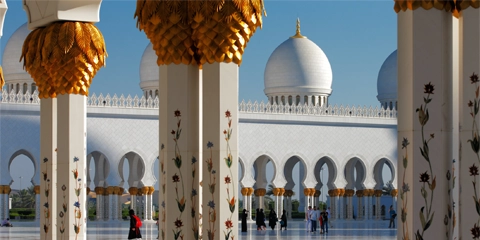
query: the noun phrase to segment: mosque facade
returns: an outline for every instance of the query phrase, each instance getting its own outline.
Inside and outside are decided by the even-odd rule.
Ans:
[[[393,186],[397,186],[397,51],[393,52],[380,68],[377,86],[379,107],[332,106],[327,102],[332,90],[332,70],[326,54],[314,42],[303,36],[297,27],[297,33],[280,44],[271,55],[266,65],[264,79],[267,102],[243,101],[239,104],[239,162],[241,166],[240,181],[244,207],[250,210],[262,206],[269,182],[267,178],[267,163],[272,162],[274,175],[271,181],[277,214],[286,209],[290,218],[292,195],[299,196],[302,207],[318,204],[322,186],[327,185],[333,219],[354,219],[354,206],[365,211],[358,211],[356,218],[365,219],[380,219],[382,189],[386,183],[381,174],[386,166],[391,173]],[[144,51],[140,66],[140,86],[144,95],[132,97],[114,94],[92,94],[87,100],[87,167],[93,160],[96,174],[87,173],[87,187],[92,183],[96,188],[87,190],[97,193],[97,220],[119,220],[121,216],[121,195],[127,191],[130,195],[132,207],[137,209],[145,220],[152,220],[152,206],[156,199],[153,185],[160,180],[155,178],[155,163],[158,159],[159,72],[154,51],[150,43]],[[24,155],[32,161],[36,172],[30,181],[34,185],[37,196],[37,218],[39,218],[40,170],[40,102],[34,81],[18,61],[24,40],[29,32],[25,23],[8,40],[3,57],[3,66],[6,84],[2,90],[0,105],[0,166],[9,166],[0,168],[0,219],[9,217],[8,200],[13,180],[10,174],[10,165],[17,156]],[[300,167],[299,179],[294,178],[293,168],[298,162]],[[129,176],[123,176],[123,167],[126,160],[129,167]],[[327,169],[327,179],[321,179],[322,168]],[[395,189],[390,192],[394,202],[398,193]],[[301,187],[299,193],[292,192],[296,185]],[[122,187],[127,182],[128,190]],[[257,206],[252,205],[254,197]]]

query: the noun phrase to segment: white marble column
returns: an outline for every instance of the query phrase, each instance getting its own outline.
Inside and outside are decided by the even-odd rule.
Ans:
[[[121,199],[123,194],[125,190],[124,188],[120,187],[119,188],[117,191],[117,218],[119,221],[123,221],[122,210],[122,199]]]
[[[356,197],[357,195],[357,220],[361,220],[364,219],[363,208],[363,190],[357,190]]]
[[[107,189],[108,197],[108,221],[113,221],[116,210],[116,203],[115,201],[116,195],[114,191],[115,191],[113,186],[109,186]]]
[[[251,221],[252,220],[252,214],[255,210],[254,211],[252,202],[253,198],[253,188],[249,188],[249,191],[246,197],[247,201],[247,209],[248,213],[247,220]]]
[[[40,239],[43,240],[57,239],[57,231],[53,230],[57,224],[57,218],[52,215],[57,216],[57,205],[53,204],[53,200],[57,198],[57,177],[56,173],[57,169],[57,99],[55,98],[40,99],[40,153],[41,157],[40,166],[40,171],[41,175],[40,182],[40,202],[41,206],[40,231]]]
[[[96,220],[99,221],[103,220],[104,216],[104,198],[103,194],[104,192],[104,188],[102,187],[95,187],[96,199]]]
[[[210,163],[216,172],[216,185],[218,189],[213,196],[209,194],[203,194],[203,202],[215,201],[216,205],[214,210],[217,211],[217,221],[209,226],[203,225],[203,236],[206,237],[214,229],[218,230],[216,239],[236,238],[238,235],[238,206],[237,204],[239,183],[238,178],[238,97],[238,74],[239,70],[238,65],[231,63],[214,63],[203,65],[203,74],[202,78],[203,84],[202,91],[203,103],[202,107],[203,137],[203,159]],[[211,172],[204,166],[203,177],[203,184]],[[203,209],[204,217],[211,209],[207,204],[203,204]],[[208,141],[214,146],[207,147]],[[208,159],[224,159],[211,161]]]
[[[458,43],[454,42],[454,46],[459,46],[458,64],[454,65],[454,69],[458,67],[458,77],[460,97],[459,104],[454,104],[454,106],[459,105],[459,118],[460,126],[459,130],[460,134],[459,139],[461,146],[460,150],[461,162],[450,163],[450,182],[455,177],[456,186],[450,185],[452,192],[450,201],[454,201],[457,205],[451,209],[460,223],[456,229],[452,229],[451,219],[449,225],[452,237],[465,236],[472,237],[471,230],[476,223],[478,228],[479,214],[475,213],[476,203],[472,197],[480,193],[480,176],[477,175],[471,176],[471,169],[474,165],[478,170],[479,164],[478,150],[474,151],[471,143],[474,138],[474,134],[479,135],[479,132],[473,123],[475,119],[476,127],[480,122],[480,114],[472,114],[472,110],[475,106],[474,102],[479,100],[476,91],[480,83],[476,82],[474,72],[477,77],[480,72],[480,10],[470,7],[462,11],[457,23],[454,18],[454,29],[459,28],[454,32],[454,36],[458,34]],[[474,189],[473,182],[476,181],[476,189]],[[470,101],[473,106],[468,106]],[[454,82],[456,73],[454,71]]]
[[[104,188],[103,201],[103,221],[107,221],[109,220],[110,206],[111,206],[108,191],[108,187]]]
[[[39,223],[40,223],[41,215],[41,206],[40,185],[36,185],[34,186],[35,198],[35,221]]]
[[[334,189],[330,190],[329,189],[330,203],[330,216],[331,220],[333,220],[337,219],[337,207],[338,197]]]
[[[174,239],[179,233],[185,239],[195,239],[199,232],[200,195],[199,182],[199,162],[202,145],[201,137],[202,131],[201,107],[202,103],[201,92],[202,80],[198,66],[181,64],[177,65],[172,64],[167,66],[160,66],[159,121],[160,128],[159,143],[165,147],[160,155],[160,159],[165,159],[163,163],[165,168],[166,178],[165,184],[166,192],[164,199],[166,207],[166,216],[165,225],[162,224],[161,230],[164,234],[166,239]],[[204,173],[203,178],[203,196],[209,195],[209,181]],[[214,188],[214,195],[224,190],[224,187],[217,183]],[[225,180],[223,174],[215,174],[216,181]],[[215,200],[216,207],[225,202],[225,198]],[[223,220],[217,210],[217,223]],[[208,202],[203,201],[203,206],[208,208]],[[219,162],[222,158],[216,157],[214,161]],[[217,226],[217,234],[222,233]],[[205,213],[203,217],[208,218],[209,214]],[[202,162],[206,168],[205,158]],[[214,171],[221,172],[217,167]],[[193,198],[191,192],[196,192]],[[209,222],[204,220],[204,226]],[[192,217],[191,211],[195,212]],[[205,147],[208,142],[204,142]],[[216,115],[218,119],[220,115]]]
[[[291,190],[285,190],[285,195],[284,193],[285,199],[285,208],[287,216],[287,220],[291,220],[292,218],[292,201],[291,196],[293,195],[293,191]]]
[[[145,216],[143,215],[144,211],[144,195],[141,188],[138,188],[138,192],[136,198],[136,204],[135,213],[140,219],[145,220]]]
[[[382,216],[381,215],[381,192],[380,194],[376,193],[375,196],[375,203],[376,209],[375,207],[376,212],[375,215],[376,215],[376,219],[379,220],[380,220]],[[387,212],[387,209],[386,210]]]
[[[339,191],[338,211],[338,216],[337,214],[339,220],[345,219],[345,203],[344,199],[345,199],[344,195],[345,193],[345,189],[338,189]]]
[[[281,216],[283,212],[283,196],[285,192],[285,189],[283,188],[274,188],[273,193],[274,191],[275,201],[275,210],[277,214],[277,218],[281,218]]]
[[[143,189],[144,197],[143,195],[144,203],[144,210],[143,208],[144,213],[144,217],[145,221],[149,222],[153,222],[152,215],[152,195],[154,191],[154,187],[152,186],[144,186]]]
[[[61,184],[61,191],[57,190],[56,200],[53,200],[52,204],[56,204],[58,209],[62,209],[65,203],[68,207],[62,218],[57,220],[57,237],[61,238],[64,236],[70,239],[86,239],[86,219],[88,215],[85,204],[86,198],[86,176],[85,172],[86,166],[86,119],[87,97],[83,95],[71,94],[62,94],[57,96],[57,158],[57,167],[56,172],[58,181],[57,186]],[[52,214],[52,216],[58,216],[59,213]],[[52,188],[56,187],[52,185]]]
[[[346,191],[352,191],[350,192],[349,192],[345,198],[346,202],[347,210],[347,218],[348,220],[352,220],[353,218],[353,190],[350,189]]]
[[[454,102],[459,93],[458,84],[452,81],[453,71],[452,16],[451,12],[437,9],[425,10],[421,8],[412,11],[398,12],[398,78],[398,114],[398,159],[407,158],[408,165],[399,165],[398,176],[403,176],[397,186],[408,184],[410,191],[405,194],[404,201],[398,201],[399,209],[408,209],[404,222],[398,224],[398,239],[405,238],[415,239],[415,233],[420,233],[420,239],[444,239],[446,234],[444,220],[444,216],[448,214],[449,195],[448,190],[449,183],[446,177],[447,173],[452,167],[452,160],[459,157],[454,154],[461,144],[455,140],[458,136],[458,102]],[[422,228],[422,222],[431,222],[428,229]],[[470,147],[468,142],[461,142],[462,148]],[[462,106],[468,103],[461,101]],[[467,175],[468,171],[461,174]],[[405,139],[410,143],[407,145]]]

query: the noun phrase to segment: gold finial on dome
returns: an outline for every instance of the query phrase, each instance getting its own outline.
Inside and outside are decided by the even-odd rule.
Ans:
[[[301,35],[300,26],[300,22],[299,18],[297,18],[296,25],[296,34],[290,38],[306,38],[305,36]]]

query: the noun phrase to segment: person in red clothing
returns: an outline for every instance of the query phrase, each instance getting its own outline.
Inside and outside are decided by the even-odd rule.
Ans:
[[[139,227],[138,226],[137,221],[139,221],[139,219],[135,214],[134,210],[132,209],[129,210],[130,220],[130,226],[129,230],[128,239],[140,239],[142,238]]]

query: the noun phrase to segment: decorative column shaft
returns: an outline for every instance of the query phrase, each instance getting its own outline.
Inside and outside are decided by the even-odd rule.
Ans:
[[[165,176],[165,194],[161,204],[166,206],[165,224],[161,226],[160,235],[168,239],[197,239],[199,232],[199,212],[200,204],[198,192],[199,191],[198,162],[201,142],[200,137],[201,119],[200,107],[202,102],[200,98],[200,88],[201,80],[198,66],[190,65],[173,65],[161,66],[160,75],[160,103],[159,107],[160,139],[161,151],[160,155],[161,163]],[[204,175],[204,189],[209,190],[207,183],[207,175]],[[209,222],[204,220],[204,226]],[[204,192],[204,197],[209,192]],[[209,202],[204,202],[204,207]],[[217,189],[221,189],[217,183]],[[218,179],[220,175],[215,175]],[[215,190],[215,184],[212,189]]]
[[[106,187],[104,188],[103,189],[103,193],[102,197],[103,205],[102,210],[103,208],[102,216],[103,216],[102,220],[105,221],[109,220],[108,219],[109,213],[109,207],[110,207],[108,194],[107,191],[107,187]]]
[[[35,198],[35,220],[36,222],[40,222],[41,216],[41,202],[40,197],[41,199],[40,192],[40,185],[36,185],[34,186]]]
[[[357,201],[357,219],[362,219],[364,218],[363,209],[363,201],[364,191],[362,190],[358,190],[356,191]]]
[[[41,211],[40,216],[41,240],[57,239],[57,231],[53,229],[57,224],[57,205],[53,203],[53,199],[57,199],[57,173],[57,151],[57,98],[47,98],[45,99],[40,99],[40,135],[41,139],[40,144],[40,152],[42,160],[40,167],[41,176],[40,185],[40,197]]]
[[[286,211],[288,221],[292,219],[292,202],[291,198],[293,195],[294,194],[292,190],[285,190],[284,197],[286,197],[285,209]],[[283,214],[283,211],[282,212]]]
[[[216,204],[214,209],[207,204],[203,204],[203,211],[204,215],[213,211],[217,211],[217,221],[210,222],[207,227],[204,223],[203,236],[212,237],[216,230],[221,236],[214,237],[217,239],[236,238],[238,231],[238,206],[237,202],[238,186],[238,114],[238,65],[231,63],[215,63],[203,65],[203,120],[202,118],[203,126],[204,158],[207,162],[204,166],[203,177],[204,181],[210,177],[210,184],[216,184],[218,187],[213,194],[203,194],[203,202],[208,204],[211,200]],[[211,181],[212,171],[216,171],[216,181]],[[212,217],[208,218],[212,221]]]
[[[462,11],[457,24],[454,20],[454,30],[458,24],[458,30],[454,32],[454,36],[458,35],[459,54],[458,59],[459,104],[459,119],[460,125],[459,129],[460,152],[461,157],[459,162],[451,162],[448,178],[449,181],[450,201],[455,203],[455,205],[449,204],[448,209],[451,213],[448,215],[450,220],[448,225],[452,238],[458,237],[463,238],[478,237],[480,215],[478,211],[473,211],[480,202],[478,195],[480,192],[480,177],[478,171],[480,165],[479,150],[479,138],[480,134],[478,126],[480,122],[480,114],[478,113],[479,93],[479,89],[480,57],[478,53],[480,50],[480,13],[479,8],[474,6],[472,1],[472,6]],[[451,219],[456,217],[458,227],[454,228]],[[454,38],[454,47],[457,45]],[[455,179],[455,187],[453,184],[453,179]],[[457,96],[453,95],[455,101]],[[473,231],[477,233],[472,236]]]
[[[141,220],[145,220],[144,214],[144,193],[142,188],[138,188],[138,190],[136,198],[136,205],[135,212],[137,215]]]
[[[281,217],[283,210],[283,194],[285,193],[285,189],[283,188],[274,188],[273,191],[273,193],[275,197],[275,210],[277,214],[277,218],[281,218]]]
[[[328,189],[328,194],[330,197],[330,216],[331,220],[335,220],[337,217],[338,194],[338,190],[336,189],[330,189],[329,191]]]
[[[99,220],[103,220],[104,218],[104,188],[102,187],[95,187],[96,199],[96,219]]]
[[[130,209],[134,209],[134,211],[137,207],[137,200],[138,188],[134,187],[130,187],[129,189],[130,197]]]
[[[116,210],[116,206],[115,199],[116,196],[114,192],[114,187],[112,186],[108,186],[110,187],[107,187],[108,201],[108,221],[113,221]]]
[[[452,166],[452,160],[459,158],[454,153],[459,144],[455,139],[459,135],[452,130],[459,128],[458,116],[455,112],[458,107],[453,101],[458,92],[458,84],[452,81],[453,74],[452,13],[443,10],[419,8],[413,11],[398,12],[398,80],[399,84],[398,89],[398,150],[398,158],[402,164],[398,167],[399,186],[404,186],[403,198],[398,204],[402,223],[398,225],[398,238],[421,239],[443,239],[449,231],[445,229],[444,216],[448,216],[449,194],[449,180],[445,177]],[[461,143],[466,148],[468,143]]]
[[[261,188],[254,190],[254,193],[257,198],[257,204],[256,208],[263,208],[264,204],[264,197],[266,193],[266,189],[262,188]]]
[[[382,190],[375,190],[374,194],[375,196],[375,207],[376,205],[375,211],[376,211],[375,215],[377,220],[380,220],[381,218],[381,197],[383,193]]]
[[[318,209],[320,209],[319,201],[319,197],[321,193],[321,191],[319,190],[315,190],[315,192],[313,198],[313,206],[317,206]]]
[[[347,202],[346,201],[347,209],[347,219],[352,220],[353,218],[353,200],[352,198],[354,194],[354,190],[352,189],[345,189],[346,193],[345,194]]]
[[[119,220],[123,220],[122,211],[122,203],[121,198],[123,194],[125,189],[120,187],[117,193],[117,219]]]
[[[338,218],[341,219],[345,219],[345,210],[346,212],[345,205],[344,197],[345,195],[345,189],[341,188],[339,188],[338,191],[339,200],[338,203]]]
[[[83,95],[69,94],[57,95],[58,100],[57,105],[58,110],[57,117],[57,144],[58,148],[57,153],[58,158],[56,171],[57,175],[58,184],[62,184],[61,191],[57,191],[57,209],[60,213],[52,214],[52,216],[57,216],[63,212],[64,216],[57,220],[58,229],[56,234],[61,238],[64,236],[70,239],[86,239],[86,218],[88,215],[85,204],[86,198],[85,184],[86,154],[86,105],[87,97]],[[55,204],[54,200],[51,204]]]

